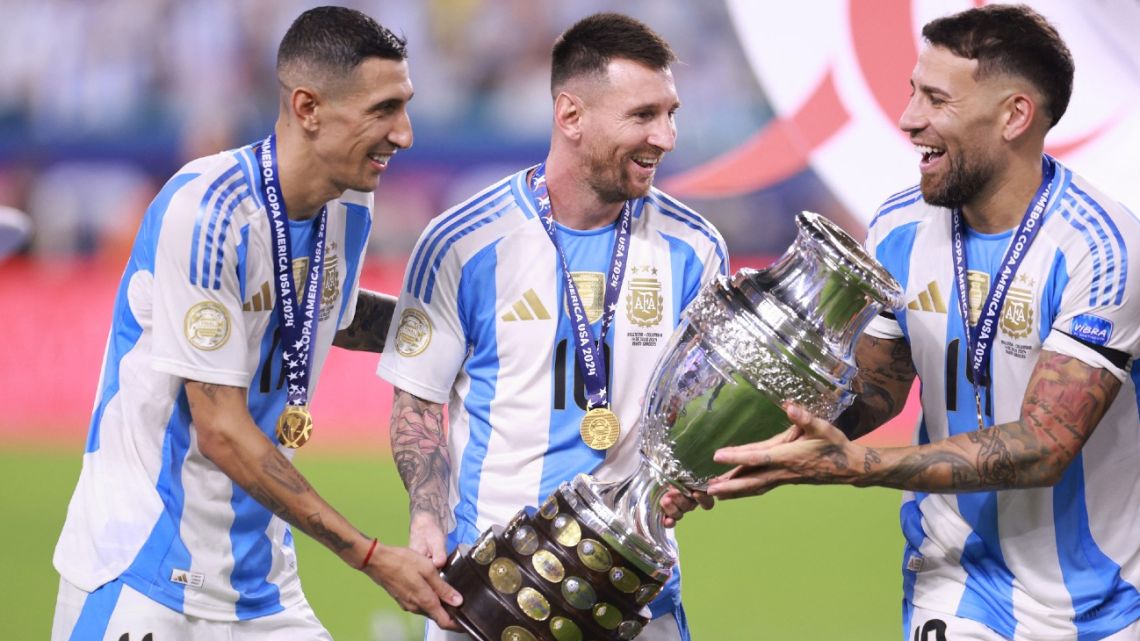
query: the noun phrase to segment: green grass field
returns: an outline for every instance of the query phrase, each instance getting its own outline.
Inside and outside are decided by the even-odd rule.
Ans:
[[[768,496],[720,504],[714,511],[690,514],[679,526],[686,606],[696,640],[815,640],[880,641],[899,638],[900,583],[899,564],[902,541],[897,524],[897,491],[805,487],[780,489]],[[27,448],[0,452],[0,507],[3,515],[0,530],[0,600],[4,611],[3,639],[48,639],[58,579],[50,557],[80,465],[79,447],[64,450]],[[338,641],[396,641],[419,638],[422,620],[402,612],[378,586],[340,562],[322,547],[302,535],[297,540],[303,583],[314,609]],[[304,451],[296,459],[315,487],[361,528],[387,541],[406,541],[406,499],[389,457],[382,453],[340,455],[325,451]]]

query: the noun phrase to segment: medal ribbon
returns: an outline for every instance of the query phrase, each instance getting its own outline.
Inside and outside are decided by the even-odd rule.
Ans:
[[[992,345],[996,334],[997,321],[1011,282],[1041,227],[1041,220],[1051,193],[1053,176],[1055,168],[1051,160],[1047,158],[1043,160],[1043,180],[1035,196],[1023,217],[1002,259],[997,278],[991,285],[984,302],[976,328],[971,329],[969,320],[967,262],[963,216],[959,209],[954,209],[951,216],[953,260],[959,310],[965,330],[970,356],[970,365],[978,410],[979,426],[983,425],[980,388],[989,386],[988,373]]]
[[[574,328],[576,361],[579,371],[583,376],[588,410],[597,407],[608,407],[610,403],[607,393],[607,368],[604,362],[604,343],[616,311],[618,297],[624,277],[630,241],[631,209],[628,200],[623,207],[618,222],[615,241],[605,284],[601,330],[599,340],[594,339],[589,321],[576,286],[573,280],[566,256],[559,242],[545,177],[545,162],[536,168],[530,183],[533,198],[544,227],[559,256],[561,263],[566,301]]]
[[[322,286],[323,258],[327,219],[327,206],[321,209],[315,238],[309,259],[309,270],[303,310],[299,305],[291,267],[291,242],[288,218],[279,179],[275,135],[270,134],[261,145],[260,156],[262,194],[273,231],[277,301],[276,308],[279,317],[281,341],[283,348],[282,369],[288,381],[288,406],[307,406],[309,381],[312,369],[313,339],[318,323],[318,302]]]

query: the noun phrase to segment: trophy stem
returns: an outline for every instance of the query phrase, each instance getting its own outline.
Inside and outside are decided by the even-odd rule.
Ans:
[[[660,507],[661,499],[672,485],[648,458],[642,457],[637,470],[624,480],[606,486],[600,490],[599,494],[603,502],[616,514],[622,515],[627,524],[639,535],[666,549],[670,547],[663,522],[664,514]]]

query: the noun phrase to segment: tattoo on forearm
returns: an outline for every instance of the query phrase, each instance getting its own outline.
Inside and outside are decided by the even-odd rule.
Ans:
[[[314,513],[305,518],[308,526],[305,530],[312,536],[326,543],[334,552],[339,552],[352,547],[352,543],[346,541],[337,534],[326,527],[319,513]]]
[[[395,298],[363,289],[359,291],[356,309],[353,320],[349,327],[339,331],[334,340],[334,345],[342,348],[359,351],[382,352],[395,307]]]
[[[860,340],[856,355],[860,370],[852,385],[857,395],[853,404],[839,416],[834,424],[853,440],[872,431],[898,414],[901,410],[915,376],[915,371],[909,346],[904,340],[890,340],[864,335]]]
[[[273,449],[263,458],[262,469],[283,488],[294,494],[301,494],[311,490],[311,486],[295,467],[277,450]]]
[[[409,494],[411,513],[423,512],[433,515],[445,526],[448,521],[447,483],[450,473],[450,459],[443,427],[442,406],[422,400],[402,390],[397,390],[394,402],[391,430],[392,449],[398,472]]]
[[[1121,382],[1106,370],[1089,366],[1073,358],[1044,350],[1040,356],[1027,387],[1019,420],[975,431],[925,447],[922,452],[909,455],[869,480],[874,484],[923,491],[970,491],[1041,487],[1056,483],[1079,452],[1119,392]]]

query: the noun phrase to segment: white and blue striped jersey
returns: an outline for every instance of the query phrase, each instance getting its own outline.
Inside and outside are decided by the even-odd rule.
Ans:
[[[190,162],[168,181],[146,212],[120,285],[80,476],[54,556],[54,566],[67,581],[88,592],[118,578],[142,594],[185,614],[212,620],[243,620],[274,613],[302,601],[290,528],[240,488],[200,452],[182,381],[187,380],[248,388],[249,411],[264,434],[276,443],[275,422],[287,399],[283,381],[270,223],[262,201],[259,168],[253,147],[245,147]],[[310,397],[336,330],[348,326],[355,311],[360,267],[372,220],[372,194],[350,192],[328,204],[328,225]],[[315,219],[290,223],[294,256],[311,255]],[[308,258],[293,259],[293,274],[304,279]]]
[[[1101,639],[1140,618],[1140,417],[1137,394],[1140,375],[1133,363],[1140,351],[1140,220],[1053,159],[1056,170],[1041,229],[1012,281],[999,320],[990,363],[991,388],[983,392],[987,426],[1017,421],[1031,373],[1042,349],[1064,354],[1113,373],[1124,385],[1086,444],[1055,487],[955,494],[905,493],[900,514],[906,546],[903,567],[905,600],[914,606],[976,620],[1009,639]],[[895,195],[882,206],[870,227],[867,246],[904,287],[908,303],[893,320],[879,316],[867,330],[880,338],[906,339],[920,380],[923,416],[914,441],[922,445],[978,429],[972,382],[967,379],[968,351],[954,277],[950,210],[927,205],[917,187]],[[976,324],[982,302],[995,278],[1014,231],[987,235],[967,229],[966,244],[970,321]]]
[[[602,453],[584,445],[578,427],[587,401],[575,362],[573,330],[566,312],[562,270],[557,254],[535,210],[523,171],[508,177],[433,220],[419,240],[408,266],[393,325],[377,373],[395,386],[424,399],[449,405],[450,503],[455,524],[448,537],[449,548],[474,541],[479,533],[494,524],[504,525],[522,507],[535,505],[578,473],[593,473],[601,479],[618,480],[632,473],[639,459],[639,439],[634,430],[652,369],[680,319],[681,311],[710,279],[727,271],[728,257],[721,235],[699,215],[658,190],[631,202],[632,222],[628,266],[605,347],[609,369],[609,396],[623,428],[617,445]],[[581,232],[558,225],[557,234],[595,334],[600,332],[604,275],[609,267],[617,225]],[[655,602],[654,614],[666,612],[680,596],[674,591]]]

